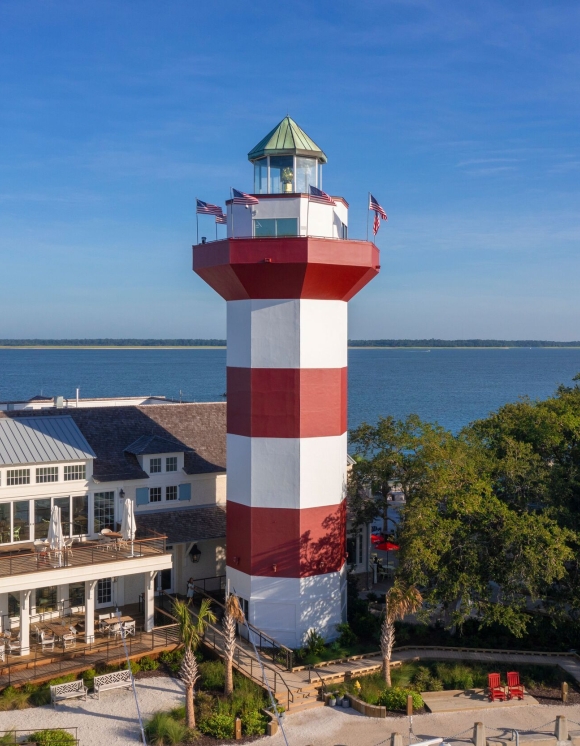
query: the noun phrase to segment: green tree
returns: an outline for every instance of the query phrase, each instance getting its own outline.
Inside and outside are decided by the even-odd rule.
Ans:
[[[184,646],[184,655],[179,674],[184,683],[186,690],[186,723],[188,728],[195,728],[195,685],[199,677],[198,663],[194,652],[200,643],[208,623],[216,623],[216,618],[210,607],[212,602],[208,599],[204,599],[201,603],[200,609],[196,618],[186,602],[178,600],[174,601],[173,612],[179,626],[181,640]]]
[[[383,675],[386,686],[391,688],[391,662],[392,652],[395,640],[395,621],[402,619],[407,615],[415,613],[422,606],[422,596],[414,586],[403,586],[399,584],[395,584],[386,595],[386,602],[385,613],[381,628],[380,642],[383,665]]]
[[[225,674],[225,682],[224,691],[225,695],[230,695],[233,691],[233,661],[235,650],[235,640],[237,623],[244,623],[244,616],[237,597],[231,593],[226,600],[225,611],[222,621],[224,636]]]

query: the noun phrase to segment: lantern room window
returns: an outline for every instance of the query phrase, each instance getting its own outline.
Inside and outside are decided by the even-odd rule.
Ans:
[[[254,194],[261,194],[299,193],[308,194],[310,185],[321,188],[322,178],[322,165],[314,158],[289,155],[291,156],[271,156],[260,158],[254,162]]]

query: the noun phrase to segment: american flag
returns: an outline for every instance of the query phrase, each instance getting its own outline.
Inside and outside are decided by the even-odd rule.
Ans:
[[[327,194],[323,191],[314,186],[310,185],[309,200],[318,203],[335,205],[336,204],[332,198]]]
[[[196,214],[202,214],[221,215],[223,211],[221,207],[210,203],[205,202],[199,199],[196,199]]]
[[[233,196],[233,204],[254,205],[259,204],[259,200],[255,197],[232,188]]]
[[[373,234],[376,236],[380,227],[380,216],[378,212],[375,212],[375,216],[373,222]]]
[[[224,213],[220,215],[216,215],[215,220],[216,224],[227,224],[227,217]]]
[[[385,211],[371,193],[369,195],[369,210],[372,210],[379,214],[383,220],[387,220],[387,215]]]

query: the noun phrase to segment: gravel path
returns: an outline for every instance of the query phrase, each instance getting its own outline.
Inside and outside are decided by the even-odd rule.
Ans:
[[[401,732],[405,746],[409,742],[408,718],[393,718],[379,719],[363,717],[349,708],[344,710],[326,707],[287,716],[284,727],[290,746],[375,746],[386,741],[385,746],[389,746],[391,732]],[[473,723],[479,720],[485,724],[488,738],[498,735],[497,729],[515,728],[521,730],[531,730],[539,728],[549,721],[553,722],[541,729],[553,733],[556,715],[567,715],[570,730],[580,730],[580,726],[571,724],[569,720],[580,721],[580,706],[554,706],[538,705],[492,711],[491,709],[453,713],[415,715],[413,721],[414,741],[437,737],[451,737],[467,730],[459,739],[471,742]],[[256,741],[262,746],[284,746],[283,735],[279,732],[275,737]]]
[[[81,746],[116,746],[139,743],[140,737],[135,701],[131,690],[118,689],[102,693],[99,701],[90,693],[86,702],[82,700],[70,700],[54,708],[50,706],[14,711],[0,712],[0,730],[19,729],[30,729],[30,731],[41,728],[78,727],[78,735]],[[137,680],[136,685],[139,704],[144,721],[158,710],[166,710],[183,703],[183,688],[179,680],[168,677],[156,677]]]

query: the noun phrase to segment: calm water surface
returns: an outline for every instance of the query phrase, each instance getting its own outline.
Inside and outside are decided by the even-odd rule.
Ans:
[[[580,371],[580,349],[437,349],[431,350],[355,349],[349,351],[349,428],[363,421],[375,422],[378,416],[391,414],[399,418],[414,413],[456,431],[464,425],[521,396],[544,398],[552,394],[559,383],[570,385],[572,377]],[[75,396],[75,387],[80,386],[82,396],[164,395],[191,401],[219,401],[225,391],[225,373],[226,351],[221,349],[149,350],[0,350],[0,400],[31,398],[35,394]]]

